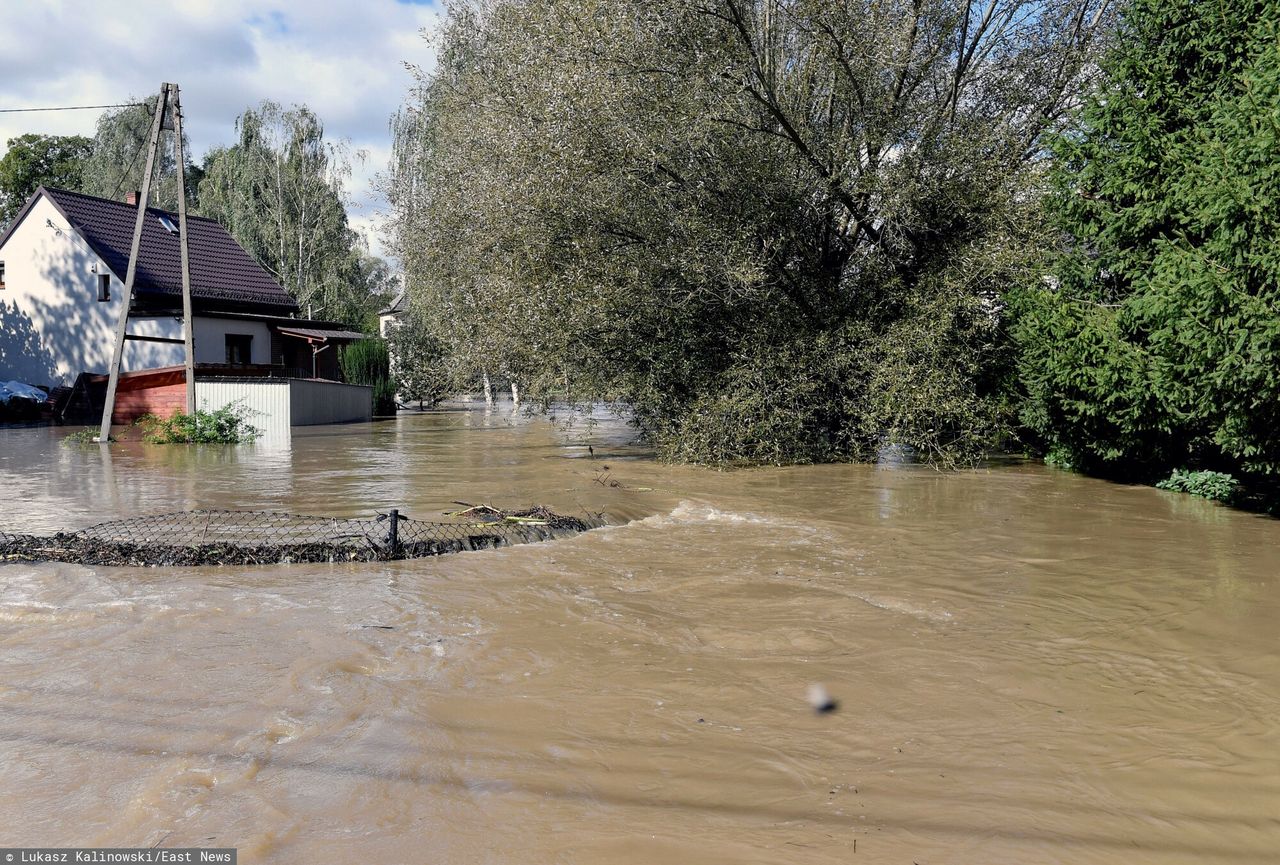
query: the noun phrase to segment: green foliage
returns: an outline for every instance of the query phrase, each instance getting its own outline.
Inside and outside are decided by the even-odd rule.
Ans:
[[[254,412],[238,400],[214,411],[199,409],[192,415],[176,409],[168,419],[149,413],[138,419],[134,425],[141,433],[142,441],[154,444],[209,443],[227,444],[250,443],[262,435],[262,430],[248,422]],[[100,431],[97,427],[87,427],[63,437],[63,445],[83,445],[95,443]]]
[[[241,402],[235,402],[213,411],[198,409],[193,415],[177,409],[168,419],[152,414],[143,415],[135,424],[143,431],[143,441],[155,444],[194,443],[211,443],[232,444],[252,442],[263,432],[249,423],[248,418],[253,412]]]
[[[1186,493],[1209,499],[1230,503],[1238,499],[1241,485],[1229,474],[1212,471],[1193,471],[1175,470],[1170,477],[1155,484],[1162,489]]]
[[[1008,341],[999,325],[1001,292],[1025,278],[1039,220],[1035,209],[1040,135],[1060,118],[1091,63],[1096,36],[1108,23],[1098,0],[1005,0],[970,18],[946,0],[905,3],[751,0],[602,0],[589,4],[503,0],[482,7],[452,6],[441,33],[438,70],[422,80],[395,123],[395,160],[385,188],[394,208],[395,252],[458,381],[484,370],[518,381],[532,398],[622,398],[667,457],[704,462],[784,462],[865,458],[888,439],[943,465],[967,461],[1005,430]]]
[[[76,445],[84,445],[95,443],[100,431],[98,427],[87,427],[62,437],[62,444],[67,446]]]
[[[199,409],[190,415],[178,409],[167,419],[151,414],[145,415],[137,421],[137,425],[143,432],[143,441],[156,444],[185,443],[216,443],[231,444],[254,441],[262,432],[247,422],[249,410],[241,404],[232,404],[213,411]]]
[[[398,394],[406,401],[416,401],[426,404],[434,404],[448,394],[454,385],[445,347],[435,334],[422,311],[412,304],[390,325],[387,337],[392,376],[397,385]]]
[[[351,170],[347,144],[326,139],[322,121],[306,105],[287,109],[265,101],[237,118],[238,143],[210,151],[206,156],[200,189],[201,213],[216,220],[287,289],[307,314],[360,326],[389,300],[392,279],[387,264],[369,253],[363,237],[349,227],[345,208],[348,201],[344,186]]]
[[[159,95],[151,95],[137,105],[105,112],[98,119],[91,152],[84,164],[82,182],[78,190],[91,195],[120,201],[129,191],[141,191],[152,122]],[[149,206],[170,210],[177,210],[178,189],[172,130],[162,130],[161,147],[151,188]],[[184,134],[184,153],[189,204],[195,205],[200,172],[191,162],[191,147]]]
[[[387,378],[374,381],[372,394],[374,410],[374,414],[386,416],[396,414],[397,410],[396,399],[396,381]]]
[[[340,361],[345,380],[351,383],[371,385],[379,380],[388,378],[390,365],[387,345],[382,339],[367,338],[355,341],[341,348],[340,353]]]
[[[1078,130],[1056,140],[1053,211],[1070,245],[1056,258],[1054,279],[1020,292],[1013,301],[1022,353],[1023,421],[1045,447],[1055,449],[1084,470],[1151,481],[1180,466],[1227,470],[1253,487],[1280,472],[1280,223],[1280,5],[1272,0],[1135,0],[1126,12],[1123,33],[1104,65],[1108,83],[1084,105]]]
[[[78,189],[81,184],[85,160],[90,156],[93,141],[83,136],[63,136],[36,134],[25,134],[7,140],[8,149],[0,161],[0,229],[13,219],[26,201],[40,185],[74,189]]]
[[[340,349],[340,362],[344,378],[348,383],[365,385],[373,387],[374,415],[390,415],[396,412],[396,385],[390,374],[390,357],[387,344],[384,340],[375,337],[355,341]]]
[[[1064,449],[1056,446],[1048,450],[1043,459],[1046,465],[1058,468],[1067,471],[1073,471],[1077,468],[1072,461],[1071,454]]]

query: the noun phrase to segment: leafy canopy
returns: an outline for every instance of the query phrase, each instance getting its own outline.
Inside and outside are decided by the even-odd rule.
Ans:
[[[98,119],[90,155],[85,162],[79,191],[102,198],[122,200],[127,193],[141,190],[152,123],[159,96],[153,94],[135,105],[105,112]],[[159,155],[154,168],[149,205],[172,211],[177,209],[178,187],[172,130],[162,130]],[[201,171],[192,164],[190,144],[184,132],[183,150],[189,204],[194,204]]]
[[[289,291],[307,314],[365,327],[388,299],[392,280],[386,264],[369,253],[363,238],[347,224],[345,182],[351,174],[350,154],[344,142],[327,140],[321,121],[306,105],[285,109],[274,103],[267,102],[246,111],[237,119],[238,142],[230,146],[213,149],[205,158],[205,175],[199,186],[202,213],[220,222]]]
[[[7,140],[8,149],[0,162],[0,229],[13,219],[30,196],[42,185],[73,189],[78,189],[81,184],[85,161],[91,153],[92,140],[82,136],[60,136],[29,133]]]
[[[1280,208],[1280,4],[1270,0],[1135,0],[1126,11],[1121,37],[1105,62],[1106,84],[1083,108],[1078,129],[1057,139],[1054,210],[1068,244],[1056,262],[1056,278],[1018,300],[1025,422],[1068,461],[1086,470],[1151,479],[1177,468],[1213,469],[1262,480],[1280,473]]]
[[[1005,413],[998,386],[1009,356],[998,315],[1000,294],[1028,266],[1041,138],[1070,108],[1106,22],[1105,3],[1094,0],[854,2],[819,0],[599,0],[575,5],[539,0],[501,0],[481,6],[451,6],[441,37],[438,70],[421,78],[395,125],[395,161],[386,189],[395,209],[395,242],[410,292],[433,314],[426,319],[460,377],[490,369],[525,382],[529,395],[623,399],[665,456],[703,462],[793,462],[867,457],[887,438],[944,465],[971,458],[999,433]]]

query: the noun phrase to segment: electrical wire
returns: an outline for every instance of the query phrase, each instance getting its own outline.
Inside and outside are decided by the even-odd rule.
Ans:
[[[0,108],[0,114],[84,110],[97,110],[113,108],[140,107],[148,107],[146,102],[134,102],[132,103],[122,103],[95,105],[63,106],[30,108]],[[143,148],[139,148],[134,154],[129,166],[121,176],[112,195],[112,200],[118,196],[122,185],[132,171]]]
[[[145,145],[136,149],[128,166],[118,179],[116,186],[111,196],[111,200],[116,200],[118,197],[125,181],[128,180],[134,168],[137,164],[138,158],[146,147]],[[142,202],[143,207],[147,207],[147,202]]]
[[[146,103],[117,103],[119,104],[95,105],[65,106],[49,107],[27,108],[0,108],[0,113],[16,113],[62,111],[79,110],[88,110],[127,107],[132,107],[145,104]]]

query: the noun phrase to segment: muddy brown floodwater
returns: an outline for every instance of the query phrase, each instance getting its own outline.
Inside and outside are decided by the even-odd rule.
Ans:
[[[199,507],[260,508],[352,516],[390,507],[428,519],[456,500],[605,511],[616,526],[557,542],[397,563],[233,568],[137,569],[0,564],[0,844],[237,847],[246,863],[1219,863],[1280,862],[1280,523],[1156,489],[1112,485],[1022,463],[945,475],[914,466],[823,466],[724,473],[655,464],[617,422],[586,432],[469,409],[299,433],[289,448],[59,447],[57,430],[0,430],[1,529],[32,531],[76,528],[119,515]],[[809,683],[824,683],[841,708],[820,717],[806,703]]]

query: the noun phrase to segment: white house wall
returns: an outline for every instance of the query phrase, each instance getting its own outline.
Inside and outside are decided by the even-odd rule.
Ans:
[[[71,384],[82,371],[105,373],[110,365],[116,325],[122,303],[123,283],[113,276],[109,301],[99,303],[96,272],[107,273],[106,267],[46,197],[40,198],[0,250],[0,260],[5,263],[5,288],[0,291],[0,380],[13,379],[39,385]],[[182,364],[181,345],[127,341],[123,361],[124,369],[131,370]],[[130,333],[181,338],[181,323],[173,318],[131,320]],[[220,337],[218,350],[224,351]]]

